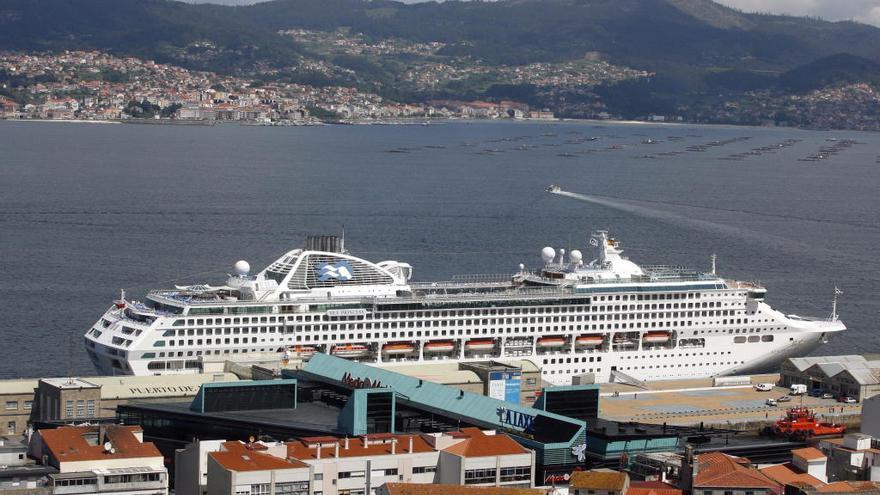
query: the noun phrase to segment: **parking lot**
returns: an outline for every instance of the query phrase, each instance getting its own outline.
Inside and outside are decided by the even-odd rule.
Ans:
[[[650,382],[647,390],[621,384],[603,384],[601,388],[600,417],[612,420],[678,425],[743,425],[760,422],[772,422],[779,418],[788,407],[803,405],[811,408],[823,419],[829,421],[843,421],[861,413],[861,404],[844,404],[832,399],[823,399],[807,396],[788,396],[789,388],[775,387],[769,391],[756,391],[753,384],[713,388],[711,379],[678,381]],[[752,383],[775,383],[779,375],[752,376]],[[765,404],[768,398],[790,397],[791,401],[772,406]]]

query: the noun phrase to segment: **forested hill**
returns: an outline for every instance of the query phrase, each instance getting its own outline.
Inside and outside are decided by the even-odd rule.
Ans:
[[[165,0],[5,0],[0,7],[0,48],[37,50],[91,47],[185,62],[188,55],[180,50],[196,40],[211,40],[230,60],[219,53],[212,63],[220,68],[236,66],[254,60],[284,63],[299,52],[290,40],[277,36],[274,31],[295,27],[329,30],[344,26],[377,38],[396,37],[418,41],[441,41],[447,43],[445,54],[467,54],[493,63],[520,64],[539,61],[556,61],[581,57],[587,52],[599,52],[612,61],[635,67],[658,70],[691,66],[697,67],[787,70],[831,54],[848,53],[880,62],[880,29],[849,22],[830,23],[813,19],[743,14],[706,0],[510,0],[494,2],[459,1],[406,4],[382,0],[277,0],[244,7],[187,4]]]
[[[3,0],[0,4],[0,50],[43,51],[98,49],[193,68],[318,85],[353,85],[399,101],[437,98],[518,97],[533,104],[551,107],[574,98],[586,103],[597,95],[613,110],[623,115],[676,110],[706,97],[713,106],[728,95],[760,90],[796,93],[837,83],[876,82],[880,57],[880,29],[852,22],[828,22],[815,19],[742,13],[707,0],[539,0],[455,1],[408,4],[386,0],[274,0],[247,6],[231,6],[185,3],[168,0]],[[462,83],[455,81],[429,92],[401,84],[401,77],[416,60],[400,54],[390,57],[316,53],[314,45],[299,44],[278,32],[295,28],[331,32],[343,27],[370,42],[391,38],[411,43],[439,42],[440,50],[418,59],[418,63],[461,64],[493,68],[542,62],[561,63],[598,57],[614,65],[653,73],[650,80],[627,81],[584,91],[567,87],[568,95],[546,91],[536,97],[534,86],[501,88],[486,76],[475,76]],[[332,69],[321,73],[321,64]]]

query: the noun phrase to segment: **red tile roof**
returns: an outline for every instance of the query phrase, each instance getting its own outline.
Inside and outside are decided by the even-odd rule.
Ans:
[[[543,489],[531,488],[523,488],[501,487],[449,485],[437,484],[395,483],[386,483],[384,486],[389,495],[545,495],[549,492]]]
[[[287,442],[288,458],[299,459],[317,459],[318,446],[309,446],[319,443],[324,445],[321,449],[321,458],[333,458],[335,453],[335,445],[339,445],[339,457],[357,457],[391,455],[392,442],[380,442],[375,439],[371,442],[369,438],[365,447],[363,438],[348,438],[348,449],[345,448],[345,440],[331,437],[320,437],[321,441],[317,441],[313,438],[307,440]],[[435,449],[419,435],[393,435],[397,440],[395,452],[399,454],[408,453],[410,437],[412,439],[414,452],[431,452]]]
[[[677,487],[660,481],[643,481],[639,482],[632,482],[629,487],[626,495],[682,495],[683,491]]]
[[[504,455],[513,455],[527,453],[528,451],[506,434],[501,434],[487,435],[478,428],[465,428],[460,431],[466,435],[466,439],[444,449],[445,452],[465,457],[484,457]]]
[[[606,490],[611,491],[623,491],[626,485],[627,477],[626,473],[614,471],[576,471],[571,474],[570,483],[571,488]]]
[[[113,459],[163,457],[153,443],[147,442],[142,442],[135,436],[135,432],[142,432],[141,428],[137,426],[130,426],[108,425],[105,430],[105,438],[98,438],[91,443],[87,440],[86,436],[99,435],[100,431],[99,427],[62,427],[55,429],[43,429],[39,431],[45,445],[54,458],[61,462],[68,462]],[[112,453],[104,450],[104,442],[109,442],[112,446]]]
[[[782,493],[782,486],[769,478],[756,469],[749,467],[747,459],[728,455],[718,452],[698,455],[697,461],[699,465],[699,470],[693,482],[693,488],[761,488],[768,489],[776,493]]]
[[[771,466],[760,469],[760,472],[771,479],[782,485],[790,484],[798,482],[814,487],[819,487],[825,483],[809,474],[805,473],[789,463],[779,465]]]
[[[262,452],[266,449],[255,450],[240,442],[231,441],[222,443],[225,451],[211,452],[207,454],[227,470],[239,472],[252,471],[280,470],[285,469],[308,468],[306,464],[294,459],[287,460]]]
[[[824,453],[818,449],[814,447],[807,447],[804,448],[792,450],[792,454],[803,459],[808,460],[814,460],[824,458],[826,457]]]

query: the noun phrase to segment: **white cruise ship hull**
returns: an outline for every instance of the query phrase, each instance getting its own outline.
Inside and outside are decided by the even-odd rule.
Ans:
[[[293,250],[254,277],[249,276],[247,262],[236,263],[237,273],[223,286],[193,286],[150,292],[144,304],[120,298],[85,335],[86,351],[100,373],[134,375],[200,373],[206,360],[247,360],[248,354],[276,353],[279,361],[308,358],[313,352],[336,353],[341,357],[385,367],[417,366],[426,362],[511,361],[529,360],[539,367],[546,382],[558,385],[570,384],[575,376],[590,375],[599,383],[613,380],[616,372],[644,381],[697,378],[769,371],[787,357],[804,355],[846,328],[835,316],[825,321],[781,314],[764,302],[766,290],[755,284],[731,281],[677,267],[640,267],[622,257],[616,242],[602,233],[597,243],[600,258],[584,266],[579,250],[572,252],[568,263],[545,247],[545,268],[538,272],[522,271],[510,279],[410,284],[410,266],[393,260],[374,264],[337,250]]]

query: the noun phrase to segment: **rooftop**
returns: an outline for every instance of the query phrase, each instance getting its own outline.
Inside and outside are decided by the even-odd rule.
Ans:
[[[546,495],[547,491],[542,489],[530,488],[494,487],[433,484],[399,483],[386,483],[384,486],[389,495]]]
[[[827,377],[833,377],[843,372],[847,372],[861,385],[880,384],[880,360],[870,360],[860,355],[843,355],[839,356],[821,356],[811,357],[791,358],[787,361],[800,371],[804,372],[813,367],[816,372],[823,374]]]
[[[443,451],[463,457],[481,457],[522,454],[529,452],[510,437],[502,434],[498,434],[488,435],[477,428],[465,428],[460,431],[466,436],[464,440],[444,449]]]
[[[627,495],[682,495],[683,491],[674,485],[658,481],[633,481],[630,485],[627,491]]]
[[[102,429],[96,426],[61,427],[56,429],[43,429],[39,432],[49,452],[60,462],[68,462],[100,460],[156,457],[162,456],[154,444],[147,442],[142,442],[135,434],[143,432],[139,426],[128,426],[110,425],[106,427],[105,438],[98,438]],[[104,447],[104,442],[109,442],[112,448],[108,450]]]
[[[295,459],[283,459],[262,451],[266,449],[255,449],[244,443],[235,441],[223,442],[224,451],[210,452],[209,456],[226,469],[239,472],[250,471],[260,471],[309,467],[304,463]]]
[[[628,477],[626,473],[608,470],[593,470],[589,471],[576,471],[571,474],[570,485],[572,488],[576,488],[620,491],[624,490],[626,483]]]
[[[789,463],[760,468],[760,472],[769,478],[781,485],[785,485],[795,483],[801,483],[818,488],[826,483],[809,474],[805,473]]]
[[[807,448],[796,449],[792,451],[793,456],[799,457],[805,460],[812,460],[823,459],[826,457],[824,453],[818,449],[814,447],[805,447]]]
[[[693,488],[701,487],[710,488],[761,488],[769,489],[777,493],[782,492],[782,486],[749,465],[748,459],[732,456],[717,451],[699,455],[696,461],[699,465],[699,470],[694,479]]]
[[[431,452],[435,449],[420,435],[393,435],[388,439],[370,441],[366,436],[357,438],[341,439],[326,437],[331,442],[326,442],[322,438],[319,442],[312,439],[299,441],[287,442],[287,454],[289,458],[305,460],[318,458],[318,443],[321,447],[320,458],[332,458],[336,456],[336,448],[338,444],[338,457],[343,458],[392,455],[392,447],[397,454],[408,453],[410,439],[412,439],[412,449],[413,453]],[[392,446],[393,440],[396,440],[396,445]],[[332,442],[332,447],[327,444]]]
[[[56,388],[63,389],[70,389],[99,388],[99,385],[80,378],[68,377],[70,378],[45,378],[40,380],[41,382]]]

